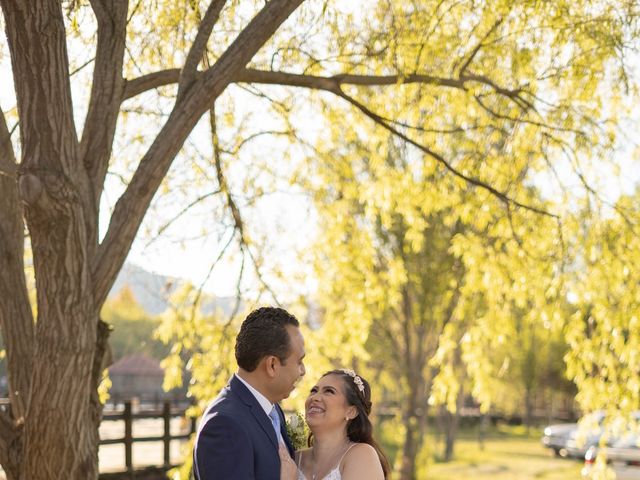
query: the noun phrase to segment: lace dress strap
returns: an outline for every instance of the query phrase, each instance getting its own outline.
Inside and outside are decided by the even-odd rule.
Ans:
[[[341,465],[344,458],[351,448],[355,446],[358,443],[352,443],[345,451],[341,457],[334,470],[339,470]]]
[[[357,444],[353,443],[346,449],[339,461],[336,465],[333,470],[331,470],[323,480],[341,480],[342,478],[340,468],[344,458],[351,448]]]
[[[344,458],[351,448],[358,443],[353,443],[347,448],[336,465],[322,480],[341,480],[340,467]],[[306,476],[305,476],[300,468],[300,464],[302,453],[300,451],[297,463],[298,465],[298,480],[307,480]]]

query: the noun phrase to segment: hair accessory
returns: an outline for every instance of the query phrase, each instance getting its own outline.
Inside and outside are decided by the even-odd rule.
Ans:
[[[356,374],[354,370],[348,369],[340,369],[340,371],[348,375],[352,378],[354,383],[362,394],[364,394],[365,389],[364,384],[361,378]]]

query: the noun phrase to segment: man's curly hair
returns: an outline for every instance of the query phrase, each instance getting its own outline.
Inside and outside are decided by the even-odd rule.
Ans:
[[[242,323],[235,345],[235,356],[239,367],[250,372],[254,371],[259,363],[265,356],[272,355],[277,357],[284,364],[291,350],[289,335],[286,329],[286,325],[299,326],[298,320],[291,314],[282,308],[272,307],[261,307],[251,312]]]

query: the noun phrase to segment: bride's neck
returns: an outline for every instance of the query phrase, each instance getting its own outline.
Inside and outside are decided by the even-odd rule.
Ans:
[[[317,458],[334,454],[336,450],[347,445],[349,441],[345,431],[341,430],[342,431],[334,431],[314,433],[314,441],[313,446],[314,456]]]

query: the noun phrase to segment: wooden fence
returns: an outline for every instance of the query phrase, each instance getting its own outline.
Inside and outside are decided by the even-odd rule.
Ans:
[[[118,412],[105,412],[102,422],[119,421],[124,421],[124,434],[122,438],[100,439],[100,445],[124,444],[125,457],[124,462],[125,470],[120,472],[100,473],[99,480],[105,480],[149,478],[162,478],[161,475],[177,465],[171,463],[170,452],[171,441],[178,440],[188,440],[196,428],[196,419],[190,419],[190,427],[188,432],[175,435],[171,433],[170,424],[172,418],[185,418],[185,407],[172,408],[171,402],[167,401],[163,402],[162,409],[134,411],[131,401],[125,401],[123,410]],[[134,469],[133,444],[140,442],[163,442],[163,464],[138,470]],[[133,422],[140,419],[163,419],[163,435],[137,437],[133,436]]]

